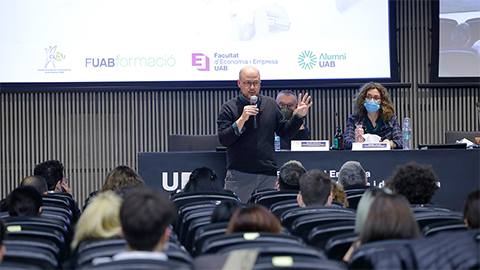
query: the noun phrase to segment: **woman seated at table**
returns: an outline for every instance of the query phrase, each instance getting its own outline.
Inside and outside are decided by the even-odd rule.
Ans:
[[[344,135],[344,145],[346,149],[351,149],[352,145],[355,141],[355,130],[358,125],[362,125],[365,134],[374,134],[381,137],[381,142],[389,142],[392,149],[395,148],[402,148],[403,142],[401,129],[397,117],[394,113],[394,107],[389,95],[386,90],[380,83],[371,82],[364,85],[356,95],[354,101],[354,107],[355,113],[349,116],[347,121],[345,134]]]

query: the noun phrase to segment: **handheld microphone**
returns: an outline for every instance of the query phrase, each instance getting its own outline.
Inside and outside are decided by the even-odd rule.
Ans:
[[[258,97],[256,96],[251,96],[250,99],[252,103],[252,105],[255,105],[256,106],[258,101]],[[254,129],[257,129],[258,127],[257,122],[257,118],[255,114],[254,117]]]

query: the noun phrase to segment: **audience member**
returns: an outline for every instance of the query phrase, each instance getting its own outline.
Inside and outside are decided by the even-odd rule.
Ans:
[[[230,221],[230,219],[237,209],[243,207],[241,206],[243,205],[236,201],[227,200],[229,201],[221,201],[214,209],[211,218],[211,223],[226,222]]]
[[[301,207],[318,205],[323,206],[329,206],[332,201],[331,190],[332,182],[329,176],[325,173],[319,170],[315,169],[309,171],[300,177],[300,192],[297,198],[298,203]]]
[[[187,183],[184,188],[185,193],[186,192],[212,191],[224,191],[224,180],[218,178],[216,173],[211,169],[206,167],[196,168],[190,175],[189,181]]]
[[[175,208],[171,202],[157,191],[146,187],[139,187],[132,189],[127,193],[120,209],[120,222],[122,225],[122,233],[127,243],[127,252],[122,252],[114,256],[112,260],[120,260],[123,258],[135,258],[137,257],[163,260],[167,260],[167,256],[163,252],[163,245],[168,241],[170,233],[170,224],[175,217],[176,212]]]
[[[92,264],[99,264],[111,261],[118,261],[136,259],[146,259],[160,262],[169,260],[167,256],[164,252],[164,243],[168,242],[170,231],[170,225],[175,217],[176,211],[174,205],[157,191],[146,187],[136,187],[129,190],[126,194],[120,209],[120,213],[121,233],[126,240],[126,250],[117,254],[110,258],[99,258],[94,260]]]
[[[72,193],[64,177],[64,166],[60,161],[56,160],[49,160],[44,162],[37,165],[34,169],[34,175],[38,175],[44,177],[47,183],[48,189],[50,191],[61,192],[65,192]]]
[[[358,204],[357,211],[356,209],[355,231],[356,233],[360,233],[362,230],[364,226],[366,220],[369,213],[372,202],[380,195],[385,194],[385,190],[381,189],[377,187],[371,187],[365,191],[362,196]]]
[[[393,178],[389,181],[392,181],[391,186],[395,192],[395,193],[404,195],[408,199],[411,204],[429,204],[434,194],[438,189],[437,183],[438,181],[432,168],[430,165],[421,165],[415,162],[411,162],[407,164],[398,166],[397,167],[394,172]]]
[[[456,47],[466,47],[470,44],[471,36],[472,32],[470,27],[469,24],[464,22],[465,23],[458,24],[453,30],[451,35],[451,39],[453,42],[453,46]]]
[[[376,197],[371,206],[364,227],[359,235],[359,239],[362,244],[377,241],[393,239],[411,239],[421,237],[420,231],[412,210],[408,201],[403,195],[397,194],[381,194]]]
[[[48,190],[48,188],[47,183],[44,177],[37,175],[34,175],[24,178],[20,184],[20,186],[32,186],[41,194],[46,194]]]
[[[108,173],[104,184],[100,191],[102,192],[109,190],[115,191],[125,186],[132,186],[134,187],[139,186],[143,186],[144,182],[141,178],[133,169],[128,166],[124,165],[118,166]]]
[[[338,177],[338,182],[342,185],[345,190],[356,189],[368,189],[367,182],[368,184],[366,174],[363,168],[359,162],[355,161],[348,161],[343,164],[339,172]]]
[[[420,238],[421,234],[410,205],[407,199],[403,196],[399,194],[380,194],[375,199],[371,205],[366,221],[362,230],[359,235],[358,240],[352,246],[345,256],[343,261],[348,261],[354,248],[364,244],[377,241],[399,239],[411,239]]]
[[[75,234],[71,244],[72,250],[74,250],[80,245],[84,245],[93,242],[100,241],[120,235],[121,226],[120,225],[119,213],[122,200],[114,191],[106,191],[105,192],[101,192],[91,200],[89,208],[88,206],[79,219],[75,229]]]
[[[355,141],[355,130],[358,125],[361,125],[365,134],[374,134],[381,137],[381,141],[390,143],[391,149],[403,147],[403,141],[402,132],[397,117],[394,113],[394,108],[390,96],[384,86],[378,83],[371,82],[362,86],[360,90],[356,95],[354,101],[354,114],[351,114],[348,118],[344,135],[344,143],[345,149],[351,149],[352,145]]]
[[[265,206],[261,205],[254,204],[250,204],[243,208],[237,209],[231,218],[227,228],[227,233],[244,232],[261,232],[282,233],[282,227],[279,221]]]
[[[332,200],[335,201],[339,202],[343,204],[343,206],[348,207],[349,205],[346,195],[345,190],[339,185],[336,182],[332,180],[332,191],[331,189]]]
[[[3,260],[4,255],[6,251],[6,248],[4,244],[3,246],[3,243],[6,238],[7,232],[6,227],[2,219],[0,219],[0,262],[4,261]]]
[[[293,91],[289,90],[283,90],[277,95],[276,100],[277,103],[281,109],[282,114],[286,120],[290,119],[296,112],[297,104],[297,96]],[[280,143],[281,149],[291,149],[291,140],[311,140],[311,133],[304,123],[299,129],[295,135],[291,139],[281,138]]]
[[[43,201],[40,193],[32,186],[20,186],[11,192],[9,202],[9,216],[40,216],[42,211]]]
[[[278,179],[275,186],[276,186],[277,190],[281,191],[286,190],[299,190],[299,179],[306,171],[302,164],[298,161],[294,160],[290,160],[283,165],[280,169]]]
[[[471,192],[468,196],[465,203],[463,214],[464,221],[467,226],[467,229],[476,229],[480,228],[480,190],[476,190],[476,191]]]

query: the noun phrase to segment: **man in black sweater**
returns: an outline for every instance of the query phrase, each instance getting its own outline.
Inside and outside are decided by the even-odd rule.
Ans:
[[[225,188],[234,191],[241,200],[246,202],[253,191],[259,188],[274,188],[277,177],[277,167],[274,146],[274,133],[283,138],[292,138],[303,123],[303,119],[306,115],[311,104],[308,94],[303,97],[300,93],[296,114],[288,120],[284,118],[275,100],[269,97],[259,95],[261,82],[259,71],[251,65],[241,69],[237,83],[240,89],[240,95],[228,101],[222,105],[217,121],[219,139],[221,144],[227,147],[227,173],[225,181]],[[251,96],[258,98],[255,106],[252,101]]]

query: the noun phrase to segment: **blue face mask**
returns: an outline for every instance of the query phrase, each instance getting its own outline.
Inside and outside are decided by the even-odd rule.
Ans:
[[[372,99],[373,100],[366,101],[364,104],[365,107],[368,112],[368,113],[373,114],[377,112],[380,108],[380,102],[378,102]]]

